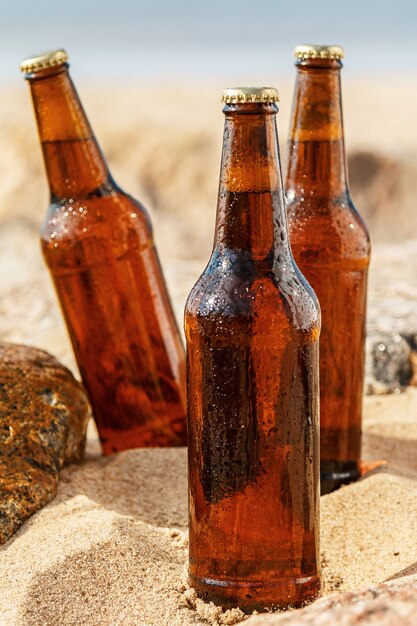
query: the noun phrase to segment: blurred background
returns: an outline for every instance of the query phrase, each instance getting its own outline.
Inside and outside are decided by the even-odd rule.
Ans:
[[[283,163],[295,73],[292,52],[297,43],[332,43],[344,46],[343,95],[346,139],[352,195],[369,226],[374,245],[370,293],[369,331],[417,332],[417,212],[416,208],[417,186],[417,4],[411,0],[364,0],[360,2],[312,0],[283,1],[215,0],[206,3],[187,0],[75,0],[65,3],[22,0],[15,2],[0,0],[0,336],[6,339],[30,342],[46,348],[71,365],[72,359],[52,289],[39,252],[38,229],[48,203],[48,193],[28,89],[18,69],[21,59],[51,48],[65,47],[70,55],[71,72],[88,115],[117,182],[148,206],[154,223],[156,239],[180,324],[186,295],[208,259],[213,235],[223,123],[220,101],[221,89],[238,84],[272,85],[279,88],[281,100],[278,122]]]
[[[278,73],[289,74],[288,54],[297,42],[337,43],[346,47],[348,54],[348,71],[365,75],[392,73],[408,75],[416,69],[416,24],[417,8],[413,0],[364,0],[360,2],[317,0],[313,3],[307,0],[262,0],[256,3],[251,0],[211,0],[207,3],[190,0],[74,0],[65,3],[46,0],[12,2],[2,0],[1,78],[15,79],[16,59],[43,48],[68,46],[79,77],[98,78],[114,77],[135,79],[156,78],[179,80],[186,78],[200,82],[218,78],[235,81],[236,77],[252,80],[265,76],[275,78]]]

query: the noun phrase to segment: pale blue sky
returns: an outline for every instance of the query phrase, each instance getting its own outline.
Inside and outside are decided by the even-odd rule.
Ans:
[[[413,0],[160,0],[72,0],[68,2],[44,0],[0,0],[0,81],[16,80],[16,69],[21,59],[33,53],[60,46],[66,47],[78,76],[87,78],[117,75],[128,78],[196,78],[200,80],[250,75],[263,75],[292,71],[291,52],[296,43],[334,43],[343,45],[347,51],[346,71],[366,74],[388,72],[392,73],[417,72],[417,2]]]

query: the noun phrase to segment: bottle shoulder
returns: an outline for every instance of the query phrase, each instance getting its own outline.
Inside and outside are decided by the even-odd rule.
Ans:
[[[108,263],[110,259],[121,259],[130,254],[140,254],[154,248],[153,234],[149,216],[141,204],[123,192],[115,190],[107,194],[89,195],[85,197],[67,198],[51,202],[41,229],[41,245],[45,259],[50,267],[57,271],[61,268],[70,271],[84,267]]]
[[[370,235],[363,218],[357,209],[349,195],[339,198],[332,199],[316,197],[293,198],[287,205],[287,214],[291,245],[296,261],[300,255],[319,253],[321,258],[362,260],[367,266],[366,260],[370,258],[371,248]]]
[[[216,319],[227,326],[235,320],[239,320],[243,323],[254,319],[261,320],[264,325],[263,331],[268,333],[273,325],[279,324],[301,330],[311,330],[320,326],[320,311],[317,298],[291,258],[274,262],[251,262],[247,255],[233,253],[233,255],[220,255],[213,254],[206,268],[191,291],[186,303],[185,316],[203,319]]]
[[[116,236],[131,230],[145,232],[151,236],[152,228],[148,213],[142,204],[118,188],[105,191],[101,190],[82,196],[69,197],[58,199],[52,199],[47,211],[41,230],[42,239],[46,241],[55,233],[53,240],[58,238],[67,240],[90,237],[90,236],[107,238]]]

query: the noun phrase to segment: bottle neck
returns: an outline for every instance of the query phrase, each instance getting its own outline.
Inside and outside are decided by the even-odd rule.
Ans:
[[[289,250],[283,195],[276,122],[277,107],[273,104],[243,103],[226,106],[224,110],[226,116],[224,133],[214,247],[218,250],[229,249],[246,252],[256,261],[275,255],[284,248]]]
[[[314,195],[329,198],[349,194],[345,152],[341,98],[340,70],[342,65],[339,61],[323,59],[313,59],[297,63],[297,76],[288,143],[286,189],[290,202],[294,197],[305,196],[310,197]]]
[[[105,160],[98,145],[69,74],[67,64],[59,67],[41,71],[28,76],[49,185],[52,197],[58,199],[87,194],[113,183]]]

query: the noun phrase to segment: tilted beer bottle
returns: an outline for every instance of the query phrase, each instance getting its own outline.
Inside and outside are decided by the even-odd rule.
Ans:
[[[51,201],[41,233],[43,254],[50,270],[65,319],[83,381],[87,389],[105,454],[133,447],[182,445],[186,444],[185,391],[185,355],[154,244],[149,218],[143,206],[120,189],[113,180],[90,126],[68,72],[67,55],[62,49],[22,62],[21,68],[29,81],[50,189]]]
[[[317,294],[322,312],[322,330],[320,340],[320,378],[321,398],[320,419],[321,441],[321,493],[326,493],[358,477],[361,448],[361,431],[367,279],[370,251],[370,244],[368,232],[350,197],[346,168],[341,103],[340,73],[343,50],[335,46],[300,46],[295,49],[297,77],[288,146],[288,165],[286,185],[290,239],[295,260]]]
[[[209,264],[191,292],[185,310],[187,353],[190,515],[190,583],[202,597],[225,606],[238,606],[246,610],[298,605],[315,597],[319,590],[318,555],[319,526],[318,351],[320,312],[313,292],[293,262],[288,237],[283,198],[276,125],[278,92],[269,88],[226,89],[223,96],[225,124],[215,240]]]

